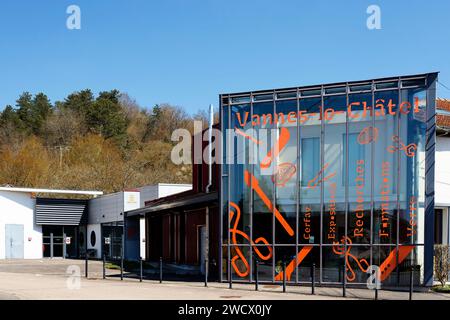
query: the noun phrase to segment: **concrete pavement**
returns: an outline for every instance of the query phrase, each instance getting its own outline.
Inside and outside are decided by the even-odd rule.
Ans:
[[[73,299],[82,300],[117,299],[156,300],[183,300],[187,299],[198,300],[234,299],[239,300],[300,300],[373,299],[375,292],[365,289],[347,289],[347,298],[342,298],[342,288],[332,288],[316,287],[316,295],[310,295],[310,287],[287,286],[287,293],[283,293],[280,285],[266,285],[260,284],[258,293],[254,291],[254,285],[233,283],[233,289],[228,289],[228,284],[211,282],[207,289],[202,282],[164,281],[161,285],[158,281],[146,280],[141,283],[136,279],[125,278],[122,282],[119,277],[110,277],[105,280],[102,279],[102,263],[98,261],[89,261],[89,279],[84,278],[84,260],[72,260],[54,259],[52,260],[9,260],[0,261],[0,299]],[[431,292],[414,293],[413,300],[425,300],[450,299],[450,295]],[[380,290],[379,299],[408,300],[408,292],[401,292]],[[108,270],[108,275],[117,275],[119,270]]]

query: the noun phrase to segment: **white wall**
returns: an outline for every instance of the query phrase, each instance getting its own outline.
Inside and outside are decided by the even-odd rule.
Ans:
[[[97,253],[96,258],[101,258],[102,252],[101,253],[102,244],[103,238],[102,240],[101,233],[101,224],[89,224],[87,227],[87,237],[88,249],[96,249]],[[91,231],[95,232],[96,238],[95,246],[92,246],[91,241]]]
[[[144,207],[146,201],[151,201],[163,197],[182,192],[187,191],[192,189],[192,184],[177,184],[159,183],[155,185],[149,185],[138,188],[140,195],[140,207]]]
[[[442,225],[443,227],[443,243],[447,243],[450,242],[449,235],[450,231],[449,218],[449,212],[448,207],[450,207],[450,136],[438,137],[436,139],[435,168],[435,207],[443,209]]]
[[[186,191],[193,189],[191,184],[165,184],[161,183],[159,184],[158,185],[158,198],[166,197],[167,196]]]
[[[435,206],[450,206],[450,136],[448,137],[437,137],[436,140],[435,167]]]
[[[35,199],[32,198],[30,193],[4,191],[0,191],[0,259],[5,259],[5,224],[19,224],[24,226],[24,259],[39,259],[43,257],[42,230],[41,226],[36,226],[34,223],[34,217]]]

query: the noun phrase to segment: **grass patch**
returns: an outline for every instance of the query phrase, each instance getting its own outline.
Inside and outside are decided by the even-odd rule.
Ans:
[[[135,261],[126,261],[125,259],[124,264],[124,270],[126,271],[135,270],[140,268],[140,263]],[[111,262],[107,262],[105,265],[106,270],[107,269],[120,270],[120,262],[116,263]],[[154,269],[152,266],[144,262],[143,264],[143,268],[147,270],[148,269]]]
[[[105,268],[107,269],[120,270],[120,265],[119,265],[112,263],[108,262],[105,264]]]
[[[436,285],[438,286],[433,286],[432,289],[433,291],[443,293],[450,293],[450,285],[446,285],[442,287],[441,285]]]

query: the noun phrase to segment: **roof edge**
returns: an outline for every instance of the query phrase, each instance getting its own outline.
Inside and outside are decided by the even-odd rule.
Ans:
[[[103,195],[103,191],[80,190],[72,190],[50,189],[38,188],[12,187],[0,187],[0,191],[20,192],[27,193],[40,193],[61,194],[69,194],[90,195]]]
[[[219,97],[226,96],[242,95],[263,93],[271,91],[280,91],[287,90],[285,91],[300,89],[307,89],[309,88],[333,86],[358,84],[367,82],[372,81],[383,81],[394,80],[402,78],[407,78],[424,77],[432,75],[438,75],[441,71],[433,71],[433,72],[413,74],[409,74],[392,76],[373,78],[359,80],[345,81],[333,82],[303,85],[288,87],[284,87],[264,89],[260,89],[247,91],[225,92],[219,94]]]

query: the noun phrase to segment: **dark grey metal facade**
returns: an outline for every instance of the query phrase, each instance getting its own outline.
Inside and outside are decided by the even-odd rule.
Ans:
[[[35,216],[37,225],[44,225],[75,226],[82,225],[87,223],[88,205],[88,200],[68,199],[59,199],[41,198],[37,198],[36,203]]]

